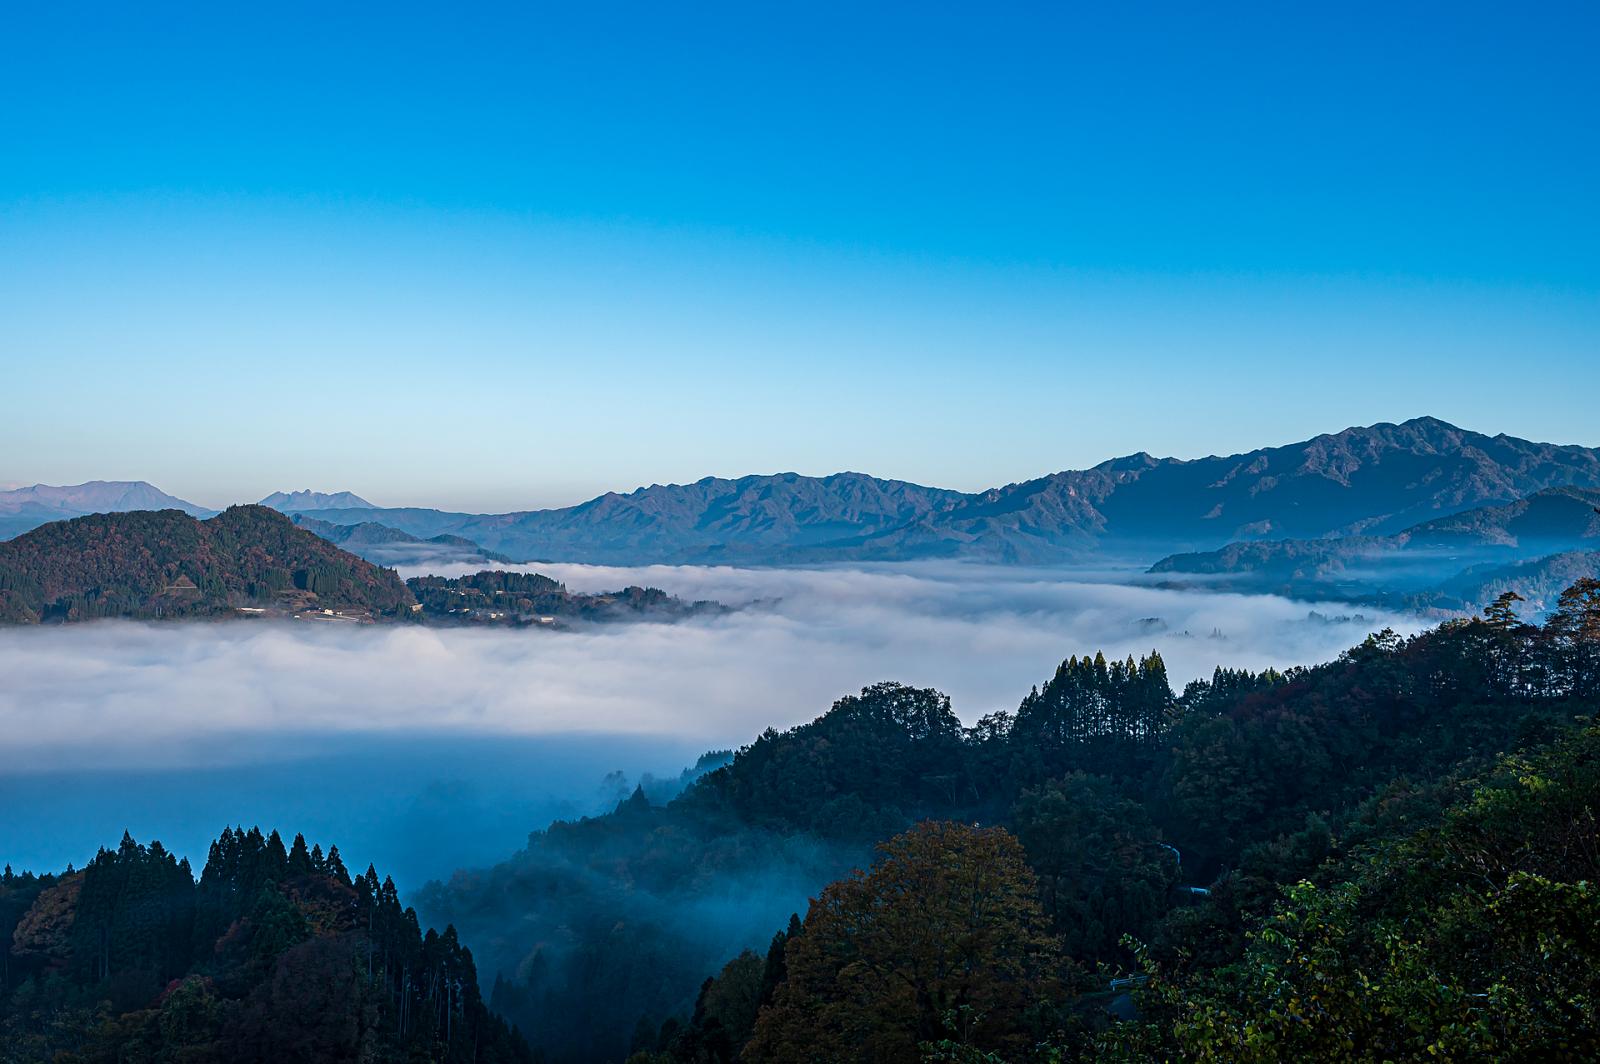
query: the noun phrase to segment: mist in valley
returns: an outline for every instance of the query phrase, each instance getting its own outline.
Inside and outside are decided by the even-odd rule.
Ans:
[[[1102,650],[1112,657],[1161,650],[1176,687],[1221,665],[1257,668],[1324,661],[1379,627],[1416,628],[1409,617],[1273,597],[1129,586],[1122,574],[957,565],[826,570],[528,565],[584,592],[651,584],[687,599],[716,598],[735,611],[682,622],[590,625],[563,632],[245,622],[157,624],[114,622],[0,631],[0,803],[34,813],[6,819],[0,850],[16,866],[47,868],[82,862],[129,830],[203,861],[205,843],[227,823],[255,823],[338,845],[355,862],[379,861],[407,890],[459,868],[492,863],[552,819],[600,812],[616,802],[618,780],[673,777],[706,749],[739,747],[764,730],[810,721],[840,696],[885,679],[941,689],[965,721],[1016,704],[1067,655]]]
[[[870,845],[760,828],[662,842],[628,811],[634,786],[656,807],[674,797],[702,751],[740,748],[764,731],[812,721],[840,697],[887,679],[946,692],[965,723],[1017,703],[1071,654],[1163,655],[1175,689],[1222,666],[1256,669],[1326,661],[1381,627],[1413,631],[1421,622],[1406,615],[1277,597],[1158,586],[1137,572],[1015,568],[957,564],[810,569],[524,565],[586,593],[653,585],[686,600],[716,599],[732,609],[673,622],[579,623],[561,630],[251,621],[142,623],[110,621],[0,631],[0,805],[32,813],[4,818],[0,851],[18,869],[80,865],[128,831],[203,864],[208,843],[228,824],[255,825],[338,847],[354,870],[373,862],[417,908],[424,925],[454,924],[474,954],[496,1008],[538,1033],[554,1059],[586,1060],[616,1052],[642,1014],[659,1020],[690,1012],[698,983],[742,949],[764,950],[771,936],[826,883],[871,860]],[[402,570],[462,576],[474,565]],[[623,807],[611,824],[579,822]],[[629,981],[644,970],[654,974],[648,991]]]
[[[17,867],[54,868],[84,861],[129,830],[203,864],[207,844],[226,824],[252,824],[339,848],[348,864],[390,874],[425,926],[453,925],[474,955],[492,1006],[528,1031],[554,1062],[618,1056],[634,1027],[692,1013],[699,984],[742,950],[758,951],[827,883],[871,862],[871,829],[845,839],[749,823],[723,829],[695,816],[651,818],[681,790],[702,751],[738,749],[763,732],[812,721],[841,697],[886,679],[946,692],[964,723],[1016,706],[1069,655],[1162,656],[1174,690],[1220,666],[1255,670],[1328,661],[1376,630],[1418,631],[1421,617],[1342,604],[1163,585],[1136,571],[1017,568],[952,563],[823,569],[526,565],[584,593],[643,585],[731,607],[675,621],[577,622],[562,629],[263,621],[158,623],[107,621],[0,632],[0,803],[37,814],[7,819],[0,850]],[[446,577],[476,571],[470,564],[432,567]]]

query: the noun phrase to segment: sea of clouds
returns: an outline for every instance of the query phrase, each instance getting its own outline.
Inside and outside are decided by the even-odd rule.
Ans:
[[[1256,668],[1326,661],[1379,627],[1416,628],[1413,618],[1277,598],[1127,585],[1111,575],[960,565],[824,570],[528,565],[585,592],[642,584],[738,607],[734,612],[675,623],[607,624],[560,632],[254,622],[155,624],[111,622],[0,631],[0,768],[21,771],[110,766],[176,767],[269,759],[282,736],[383,734],[660,736],[702,747],[739,745],[769,726],[782,727],[811,719],[842,695],[883,679],[940,688],[968,722],[994,709],[1011,709],[1067,655],[1098,651],[1117,656],[1160,650],[1177,687],[1222,665]]]

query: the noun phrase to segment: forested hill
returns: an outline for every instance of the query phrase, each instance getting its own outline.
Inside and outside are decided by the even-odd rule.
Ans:
[[[1189,460],[1134,455],[971,494],[847,472],[819,478],[790,473],[656,485],[559,509],[476,515],[421,509],[350,508],[314,511],[317,517],[341,523],[378,522],[418,536],[459,535],[510,557],[614,564],[705,563],[777,564],[954,557],[1025,563],[1059,562],[1107,552],[1147,562],[1178,551],[1210,550],[1238,540],[1392,534],[1431,519],[1488,504],[1508,503],[1543,489],[1572,485],[1600,487],[1600,450],[1478,434],[1429,417],[1351,429],[1288,445]]]
[[[1017,707],[964,726],[941,693],[883,683],[844,699],[808,726],[766,733],[665,807],[637,794],[608,816],[552,825],[501,867],[430,886],[417,903],[429,919],[453,921],[496,977],[491,1001],[556,1062],[630,1059],[636,1064],[724,1064],[731,1061],[1018,1064],[1075,1061],[1592,1059],[1600,1049],[1600,914],[1595,897],[1600,768],[1600,581],[1574,584],[1542,626],[1522,623],[1509,596],[1485,614],[1405,639],[1384,631],[1323,666],[1257,673],[1223,670],[1174,694],[1159,656],[1110,663],[1097,655],[1070,657]],[[871,845],[902,833],[872,864]]]
[[[422,932],[413,910],[401,906],[393,882],[369,869],[352,878],[336,848],[309,847],[300,835],[287,848],[277,833],[227,829],[213,845],[199,879],[157,841],[144,846],[125,834],[119,848],[101,851],[84,869],[39,875],[4,869],[0,882],[0,1055],[5,1064],[282,1064],[286,1062],[428,1061],[440,1064],[533,1064],[524,1040],[485,1008],[472,955],[452,930]]]
[[[413,621],[432,624],[559,628],[579,622],[668,621],[726,612],[727,607],[712,601],[687,602],[658,589],[634,586],[607,593],[577,593],[540,574],[486,570],[459,578],[419,577],[402,583],[394,571],[380,567],[326,541],[323,531],[363,548],[436,549],[451,552],[455,560],[483,561],[474,545],[444,535],[428,542],[373,525],[339,526],[258,506],[236,506],[203,522],[175,510],[98,514],[45,525],[0,546],[0,623],[54,623],[106,618],[149,619],[242,616],[298,617],[319,622]]]
[[[618,591],[595,593],[571,592],[562,583],[536,573],[485,570],[469,576],[450,578],[434,576],[412,577],[405,582],[419,603],[422,620],[435,624],[519,627],[532,625],[561,627],[570,622],[667,621],[728,612],[729,608],[713,600],[685,601],[656,588],[630,586]]]
[[[410,612],[415,600],[396,574],[344,551],[265,506],[237,506],[204,521],[174,509],[96,514],[48,524],[0,545],[0,623],[33,623],[110,617],[153,618],[227,615],[240,610],[367,618],[400,616]]]

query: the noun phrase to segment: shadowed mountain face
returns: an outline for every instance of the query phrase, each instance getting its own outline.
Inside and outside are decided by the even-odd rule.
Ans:
[[[1407,544],[1413,548],[1446,547],[1468,544],[1513,548],[1528,554],[1560,549],[1582,542],[1600,543],[1600,488],[1565,487],[1547,489],[1505,505],[1477,508],[1427,522],[1406,531]]]
[[[1140,454],[971,495],[846,472],[822,478],[783,474],[650,487],[625,494],[610,493],[572,508],[476,516],[423,509],[341,509],[316,515],[344,525],[373,520],[423,538],[452,533],[511,557],[616,564],[679,563],[783,564],[952,557],[1044,564],[1102,554],[1144,560],[1181,550],[1210,550],[1238,540],[1390,535],[1432,519],[1487,504],[1506,504],[1542,489],[1572,485],[1600,487],[1600,451],[1469,432],[1429,417],[1354,429],[1287,446],[1187,461]]]
[[[1150,571],[1210,574],[1255,573],[1287,577],[1325,575],[1347,567],[1379,559],[1394,560],[1395,555],[1468,557],[1503,560],[1528,558],[1591,544],[1600,547],[1600,489],[1565,487],[1546,489],[1512,503],[1475,508],[1418,524],[1391,536],[1351,536],[1335,539],[1273,540],[1233,543],[1215,551],[1175,554],[1156,563]]]
[[[1107,541],[1130,543],[1179,543],[1196,546],[1242,540],[1391,534],[1430,518],[1490,502],[1508,501],[1547,487],[1571,485],[1600,486],[1600,451],[1529,442],[1505,436],[1487,437],[1426,417],[1401,424],[1357,428],[1288,446],[1185,462],[1157,461],[1141,455],[1082,473],[1059,474],[1038,494],[1086,497],[1102,520]]]
[[[215,512],[169,495],[143,481],[91,481],[82,484],[67,486],[35,485],[0,492],[0,539],[6,539],[47,523],[90,514],[150,510],[176,509],[195,517],[207,517]]]
[[[1600,488],[1547,488],[1512,503],[1480,507],[1420,523],[1393,535],[1232,543],[1218,550],[1171,555],[1152,566],[1151,573],[1190,574],[1219,578],[1235,590],[1286,592],[1292,594],[1339,594],[1360,599],[1403,593],[1416,604],[1461,608],[1480,607],[1502,591],[1515,590],[1541,610],[1553,602],[1553,595],[1580,577],[1594,575],[1600,568]]]

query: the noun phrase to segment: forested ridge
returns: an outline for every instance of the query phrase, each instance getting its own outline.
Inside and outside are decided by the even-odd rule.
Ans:
[[[136,511],[96,514],[47,524],[0,545],[0,623],[40,623],[118,617],[146,619],[227,615],[241,608],[294,610],[313,608],[357,611],[370,616],[403,616],[413,604],[412,596],[394,572],[373,565],[298,527],[286,516],[263,506],[235,506],[212,518],[200,521],[179,510]]]
[[[533,1059],[521,1037],[488,1011],[480,995],[473,958],[452,929],[422,932],[414,911],[401,905],[393,882],[373,870],[351,877],[336,846],[325,852],[298,835],[287,848],[278,834],[230,828],[213,844],[200,877],[156,841],[144,846],[126,835],[115,850],[102,850],[83,869],[43,875],[6,870],[0,877],[0,940],[7,945],[0,968],[0,1060],[8,1064],[139,1064],[153,1062],[424,1060],[457,1064],[512,1064]]]
[[[175,509],[97,514],[46,524],[0,546],[0,624],[60,623],[112,618],[145,620],[241,616],[523,626],[573,621],[670,620],[726,610],[715,602],[685,602],[657,588],[630,587],[603,594],[576,593],[540,574],[488,570],[456,578],[425,576],[402,582],[397,573],[343,550],[303,523],[262,505],[235,506],[203,521]]]
[[[1600,582],[1575,584],[1543,625],[1521,623],[1508,596],[1485,613],[1408,638],[1380,632],[1329,664],[1280,672],[1221,671],[1174,694],[1161,661],[1072,657],[1017,707],[964,728],[941,693],[884,683],[842,700],[810,725],[764,735],[665,807],[636,796],[609,816],[553,825],[506,865],[429,888],[418,904],[456,922],[498,970],[492,1001],[554,1060],[694,1061],[1204,1059],[1439,1059],[1587,1059],[1594,1047],[1597,953],[1591,913],[1600,735],[1590,729],[1600,698]],[[773,908],[792,898],[798,911],[788,927]],[[1327,979],[1342,1008],[1317,997]]]

